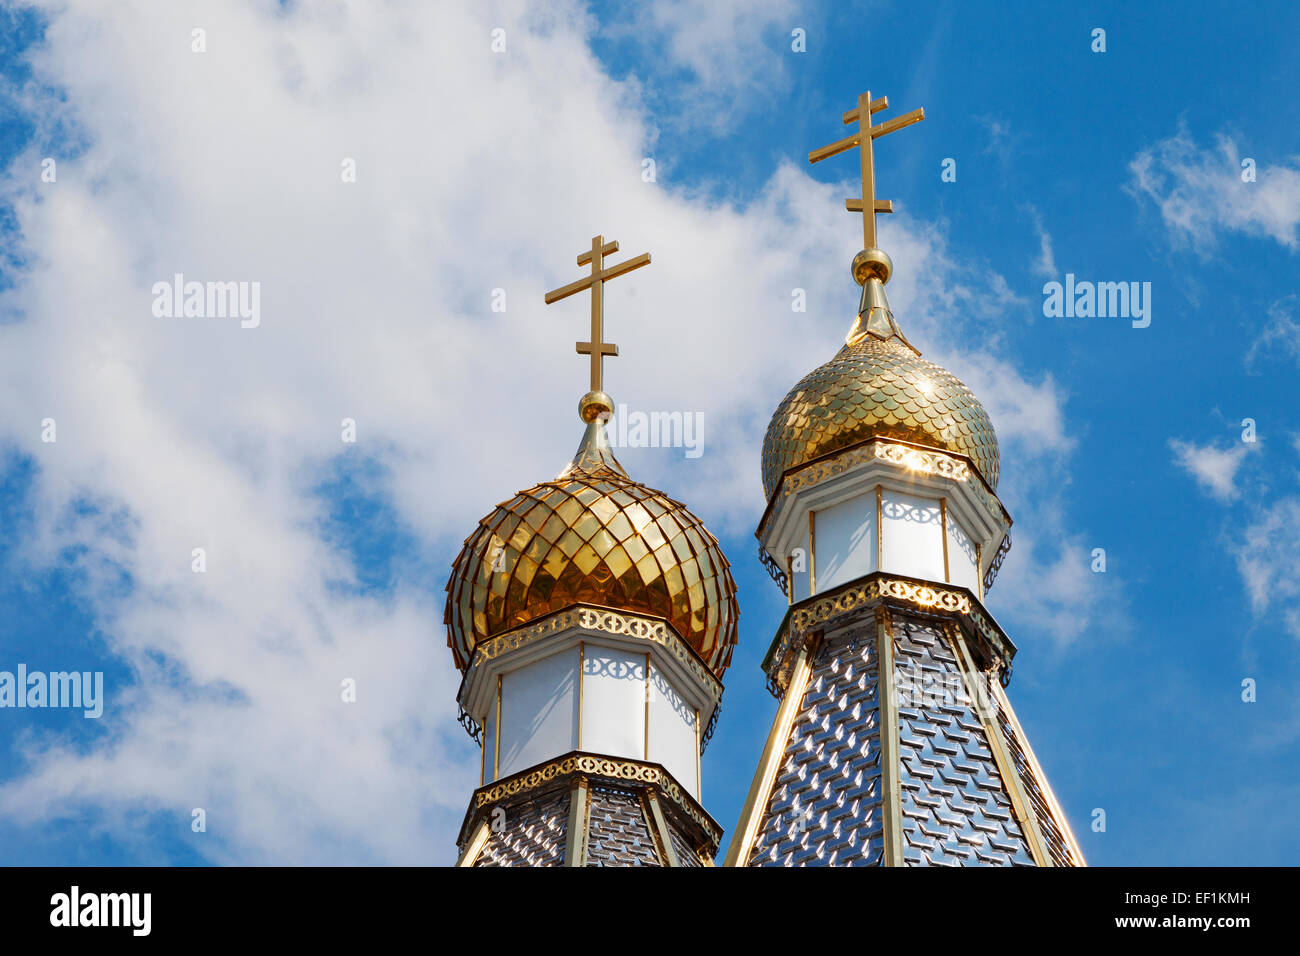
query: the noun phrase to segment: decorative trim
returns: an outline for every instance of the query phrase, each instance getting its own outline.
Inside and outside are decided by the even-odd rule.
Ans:
[[[875,607],[876,631],[878,712],[881,752],[880,760],[883,845],[883,865],[887,867],[903,867],[900,768],[901,764],[899,720],[896,693],[894,637],[888,614],[880,604]]]
[[[482,742],[482,735],[483,729],[473,716],[458,703],[458,721],[475,742]]]
[[[873,437],[847,448],[788,470],[782,477],[767,506],[756,533],[760,541],[764,538],[767,525],[778,501],[834,478],[861,464],[876,460],[883,460],[916,471],[969,485],[982,505],[996,521],[1011,524],[1011,519],[996,494],[968,457],[898,440]]]
[[[783,592],[789,593],[789,579],[787,573],[781,569],[776,559],[760,544],[758,549],[760,562],[771,578]]]
[[[497,659],[508,653],[557,633],[574,627],[647,641],[663,647],[704,685],[712,688],[715,700],[721,697],[722,683],[693,648],[688,645],[666,620],[628,613],[591,605],[576,605],[481,642],[476,646],[462,682],[462,689],[482,661]]]
[[[874,572],[865,577],[799,603],[789,609],[763,662],[763,667],[769,677],[769,690],[775,689],[774,696],[781,696],[789,681],[790,661],[813,629],[823,629],[852,612],[864,611],[880,600],[887,600],[923,611],[960,615],[981,639],[1000,667],[1007,668],[1017,649],[969,589],[955,585],[944,585],[919,579]]]
[[[720,699],[713,709],[709,720],[705,727],[702,735],[699,739],[699,754],[702,755],[707,748],[716,729],[721,710],[721,703]]]
[[[575,751],[512,776],[476,791],[471,802],[471,814],[506,799],[537,789],[573,774],[654,786],[684,815],[699,827],[715,847],[721,842],[722,830],[688,793],[681,788],[669,772],[659,764],[585,753]]]
[[[983,586],[985,591],[991,589],[1003,562],[1012,545],[1012,540],[1008,532],[1003,538],[983,578]]]
[[[766,808],[767,800],[779,769],[794,722],[798,715],[804,692],[811,676],[809,648],[805,644],[797,650],[791,672],[790,687],[779,707],[761,757],[723,866],[746,866]]]

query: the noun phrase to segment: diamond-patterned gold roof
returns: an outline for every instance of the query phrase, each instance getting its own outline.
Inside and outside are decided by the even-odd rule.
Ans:
[[[736,588],[718,541],[680,502],[630,479],[610,452],[601,423],[592,423],[574,461],[556,480],[544,482],[522,491],[481,520],[456,559],[448,585],[445,615],[449,642],[458,668],[465,669],[476,643],[574,604],[591,604],[664,617],[719,676],[728,665],[737,634]]]
[[[763,444],[762,463],[764,490],[769,499],[785,470],[876,436],[902,439],[968,456],[992,488],[996,489],[999,467],[998,440],[985,410],[971,390],[944,368],[924,360],[903,339],[894,327],[884,339],[876,333],[862,335],[854,344],[844,346],[833,359],[811,372],[787,394],[770,421]]]

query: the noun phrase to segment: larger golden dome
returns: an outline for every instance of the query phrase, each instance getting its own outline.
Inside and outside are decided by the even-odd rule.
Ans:
[[[445,620],[456,665],[465,669],[476,643],[575,604],[595,605],[664,618],[719,677],[728,665],[737,637],[736,587],[718,542],[684,505],[630,478],[614,458],[599,422],[589,424],[577,457],[559,477],[522,491],[481,520],[457,557],[447,587]]]
[[[785,397],[771,418],[763,443],[762,472],[765,494],[770,498],[787,469],[874,437],[895,438],[967,456],[992,488],[996,489],[1000,462],[996,435],[986,411],[970,389],[944,368],[922,359],[898,329],[884,295],[883,283],[872,279],[865,288],[863,309],[844,346],[832,359],[803,378]]]

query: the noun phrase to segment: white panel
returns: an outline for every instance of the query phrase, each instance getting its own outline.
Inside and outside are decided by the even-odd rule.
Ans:
[[[817,591],[821,593],[874,571],[876,548],[875,540],[876,498],[874,487],[870,493],[816,512],[814,529],[815,547],[815,583]]]
[[[670,684],[664,674],[652,667],[651,678],[649,749],[649,760],[663,765],[682,786],[698,797],[697,779],[695,712]]]
[[[947,516],[948,536],[949,572],[950,583],[966,587],[978,597],[979,587],[976,546],[949,509]]]
[[[536,661],[502,677],[501,740],[499,777],[503,777],[576,749],[577,694],[576,689],[578,649],[573,648]]]
[[[928,499],[885,489],[882,506],[884,527],[883,542],[884,570],[940,582],[944,581],[943,550],[940,503],[937,499]]]
[[[777,558],[783,568],[787,568],[793,587],[793,598],[795,602],[803,600],[810,596],[809,558],[806,520],[792,546],[789,554],[772,556]]]
[[[590,644],[586,644],[583,681],[581,750],[642,760],[645,750],[646,656]]]

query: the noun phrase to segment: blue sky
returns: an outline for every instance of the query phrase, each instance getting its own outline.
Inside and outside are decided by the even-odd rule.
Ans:
[[[861,235],[842,205],[856,168],[847,156],[808,168],[806,153],[842,135],[838,117],[867,88],[927,120],[878,144],[878,191],[900,210],[880,228],[895,265],[890,301],[911,341],[975,388],[997,427],[1014,547],[986,603],[1020,648],[1009,696],[1092,865],[1294,863],[1300,714],[1300,414],[1292,388],[1300,358],[1300,115],[1300,12],[1285,4],[1138,10],[1117,3],[1015,11],[988,4],[738,4],[668,0],[636,8],[495,4],[433,12],[418,4],[70,4],[65,12],[0,7],[0,668],[104,670],[106,713],[0,710],[0,861],[28,863],[445,862],[477,772],[477,753],[455,722],[455,675],[441,623],[442,587],[459,543],[493,504],[557,471],[581,436],[572,408],[586,381],[571,341],[586,330],[581,307],[542,309],[540,292],[572,279],[572,257],[599,231],[655,262],[608,291],[609,331],[623,353],[607,365],[607,390],[631,407],[704,413],[706,453],[690,460],[678,449],[620,449],[630,473],[688,503],[721,539],[740,585],[741,631],[717,732],[703,760],[705,808],[732,829],[775,709],[759,666],[785,605],[757,562],[753,529],[763,509],[757,451],[768,416],[791,385],[836,350],[857,305],[848,267]],[[150,286],[176,273],[261,283],[261,325],[152,316]],[[1042,285],[1069,272],[1084,280],[1151,282],[1153,321],[1044,317]],[[339,675],[357,678],[360,702],[349,711],[335,701]],[[790,289],[808,290],[808,313],[790,313]],[[339,443],[341,418],[358,421],[358,442]],[[191,548],[205,547],[209,572],[191,573]],[[208,831],[191,832],[192,808],[207,810]],[[1093,548],[1106,549],[1106,573],[1090,571]],[[940,181],[943,159],[957,160],[957,182]],[[505,29],[506,51],[490,52],[491,29]],[[356,159],[356,183],[339,181],[345,159]],[[45,157],[57,160],[57,181],[40,180]],[[41,442],[45,418],[57,420],[57,442]],[[792,29],[806,30],[806,53],[791,50]]]

